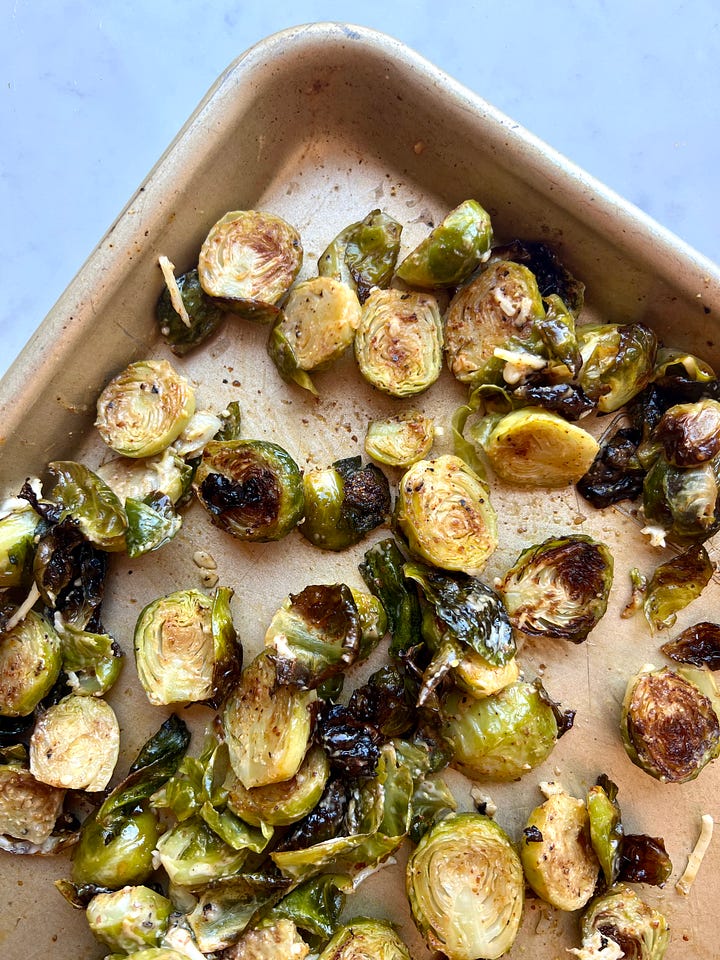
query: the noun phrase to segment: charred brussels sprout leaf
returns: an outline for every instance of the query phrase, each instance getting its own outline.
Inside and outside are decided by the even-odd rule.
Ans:
[[[519,930],[524,897],[524,881],[520,861],[507,835],[493,820],[479,813],[451,814],[426,833],[411,856],[407,868],[407,889],[414,921],[432,949],[439,949],[450,960],[475,960],[479,957],[496,960],[510,949]]]
[[[370,212],[366,218],[345,228],[326,249],[318,260],[318,271],[321,277],[331,277],[348,285],[356,291],[360,302],[364,303],[374,287],[386,288],[391,281],[399,251],[402,225],[385,213],[377,209]]]
[[[384,920],[365,918],[356,918],[336,931],[317,960],[363,960],[370,957],[380,960],[410,960],[410,954],[392,924]]]
[[[599,451],[589,469],[577,482],[577,488],[581,495],[596,508],[601,509],[623,500],[633,500],[642,492],[645,473],[637,457],[637,447],[641,437],[640,432],[634,428],[619,428],[609,438],[601,440]]]
[[[368,425],[365,441],[365,450],[374,460],[390,466],[407,467],[425,457],[429,452],[433,444],[434,432],[432,420],[419,413],[408,412],[382,420],[371,421]]]
[[[546,316],[538,321],[538,329],[540,337],[547,349],[551,358],[566,366],[573,377],[577,377],[582,366],[582,362],[575,330],[575,322],[574,317],[560,297],[554,293],[545,298],[546,310]]]
[[[84,537],[94,545],[108,552],[116,552],[125,549],[127,522],[125,512],[118,498],[100,477],[82,464],[71,461],[56,461],[48,464],[48,469],[55,482],[49,497],[59,506],[61,519],[70,518],[75,520]]]
[[[378,597],[387,614],[389,627],[392,638],[390,646],[390,656],[397,657],[422,641],[421,632],[422,617],[416,587],[405,580],[403,572],[404,559],[394,539],[386,539],[376,544],[365,553],[364,562],[359,565],[360,572],[366,584],[373,594]]]
[[[664,841],[660,838],[655,838],[644,835],[626,835],[623,839],[620,852],[619,879],[623,881],[643,883],[663,887],[672,873],[672,863],[666,851]]]
[[[43,616],[31,610],[16,626],[0,635],[0,716],[11,717],[28,716],[49,692],[58,678],[62,663],[61,642],[55,630]]]
[[[188,318],[189,324],[180,315],[173,304],[170,290],[166,287],[160,297],[156,309],[157,322],[163,339],[177,356],[184,356],[211,336],[223,320],[223,310],[201,288],[197,269],[194,269],[176,278],[176,283]]]
[[[125,887],[119,891],[97,894],[88,904],[86,912],[89,927],[98,941],[113,951],[131,952],[145,946],[150,947],[159,945],[166,930],[173,907],[170,900],[146,886],[139,885]]]
[[[41,845],[51,837],[62,809],[65,791],[37,780],[22,762],[12,762],[0,764],[0,835],[27,842],[34,845]]]
[[[711,579],[714,567],[704,547],[696,546],[658,566],[650,579],[644,602],[644,611],[647,621],[653,629],[660,630],[675,625],[677,614],[700,595]]]
[[[73,858],[72,879],[78,885],[93,884],[113,890],[147,881],[153,872],[153,852],[159,839],[159,830],[155,814],[144,805],[126,813],[121,813],[104,826],[98,822],[95,815],[88,817],[83,824]]]
[[[583,642],[605,613],[613,576],[613,559],[607,547],[586,536],[572,535],[564,538],[551,538],[524,551],[502,580],[499,591],[515,628],[530,636],[548,636],[578,643]]]
[[[544,298],[556,293],[576,317],[583,308],[585,285],[574,277],[564,266],[553,249],[543,242],[534,242],[515,240],[505,246],[493,247],[492,258],[524,264],[535,276],[540,293]]]
[[[662,445],[667,461],[675,466],[682,467],[697,466],[714,458],[720,451],[720,403],[715,400],[707,399],[695,403],[679,404],[666,410],[653,433],[653,438]]]
[[[720,528],[720,490],[718,482],[720,462],[714,461],[690,468],[675,467],[667,462],[663,456],[659,456],[645,477],[643,488],[643,510],[648,522],[664,528],[668,534],[680,542],[704,542]]]
[[[329,758],[332,770],[344,777],[352,779],[374,777],[380,755],[380,746],[384,738],[379,729],[373,725],[364,717],[358,717],[353,709],[337,704],[326,704],[319,717],[317,735]]]
[[[200,500],[215,525],[241,540],[260,541],[278,540],[287,535],[303,515],[304,505],[302,475],[295,461],[281,446],[270,442],[255,440],[236,440],[224,442],[213,441],[207,444],[195,476],[194,485]]]
[[[602,944],[609,940],[616,944],[624,956],[632,960],[663,960],[669,941],[669,926],[664,916],[640,899],[632,889],[622,884],[618,884],[592,902],[582,918],[582,947],[600,949],[597,957],[602,957]]]
[[[540,407],[553,413],[559,414],[567,420],[574,421],[579,420],[594,410],[595,404],[588,398],[577,384],[571,383],[544,383],[539,379],[537,383],[529,377],[512,390],[511,396],[513,401],[519,401],[524,405]]]
[[[353,692],[348,705],[348,713],[358,721],[374,727],[385,737],[401,736],[409,731],[415,723],[414,699],[412,685],[404,671],[395,667],[385,666],[373,673],[365,684],[356,688]]]
[[[579,344],[583,362],[579,377],[580,385],[588,396],[597,402],[598,410],[604,413],[615,411],[629,401],[649,383],[653,374],[658,341],[654,332],[642,324],[634,323],[625,325],[609,324],[597,326],[581,326],[578,331]]]
[[[302,262],[302,248],[300,238],[296,230],[282,219],[269,213],[254,211],[233,211],[226,214],[212,227],[200,251],[198,269],[200,283],[204,291],[223,307],[247,319],[263,322],[271,321],[278,310],[275,306],[289,289],[298,273]]]
[[[34,546],[35,533],[40,521],[40,516],[27,504],[26,506],[12,510],[0,519],[0,590],[25,585],[30,576]]]
[[[720,670],[720,625],[705,621],[696,624],[688,628],[671,641],[667,642],[661,646],[662,652],[671,659],[681,663],[690,664],[700,667],[706,666],[711,670]]]

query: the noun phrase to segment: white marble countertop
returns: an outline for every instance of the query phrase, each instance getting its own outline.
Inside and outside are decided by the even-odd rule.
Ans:
[[[710,0],[587,0],[583,4],[518,1],[506,3],[466,2],[451,3],[367,0],[364,4],[297,0],[289,14],[259,0],[152,0],[111,0],[101,5],[72,0],[5,0],[0,9],[0,57],[4,72],[0,104],[3,137],[0,155],[0,255],[2,349],[0,373],[8,366],[219,73],[248,46],[281,28],[316,20],[345,20],[384,31],[409,45],[630,200],[711,259],[720,261],[720,107],[720,14]]]

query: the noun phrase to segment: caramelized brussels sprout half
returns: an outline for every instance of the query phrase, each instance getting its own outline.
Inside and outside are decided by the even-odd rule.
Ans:
[[[195,410],[195,396],[189,382],[165,360],[146,360],[132,363],[108,383],[98,398],[96,426],[104,442],[120,455],[133,458],[151,456],[164,450],[181,434]]]
[[[663,456],[659,456],[645,477],[643,488],[643,509],[647,521],[664,529],[668,535],[681,542],[704,542],[720,529],[720,459],[694,467],[684,468],[672,466]]]
[[[538,896],[560,910],[570,911],[582,908],[591,898],[595,890],[600,864],[591,844],[589,816],[584,802],[560,790],[530,813],[520,847],[520,857],[527,881]]]
[[[114,711],[104,700],[91,697],[71,695],[58,703],[49,707],[37,720],[30,742],[30,770],[37,779],[56,787],[92,791],[102,791],[109,783],[119,756],[120,730]]]
[[[222,308],[205,293],[201,286],[197,269],[193,269],[171,281],[176,284],[186,316],[181,315],[174,304],[170,286],[166,286],[159,299],[156,309],[156,317],[160,333],[175,355],[184,356],[210,337],[220,325],[224,316]]]
[[[407,467],[427,456],[432,446],[434,438],[433,420],[419,413],[409,411],[387,419],[370,421],[368,425],[365,441],[365,449],[368,455],[378,462],[394,467]]]
[[[426,833],[409,859],[407,870],[407,890],[414,921],[432,949],[438,949],[450,960],[475,960],[479,957],[495,960],[507,952],[513,944],[520,926],[524,896],[524,882],[521,864],[511,842],[500,826],[488,817],[473,813],[460,813],[451,815],[440,821]]]
[[[535,369],[543,369],[547,362],[540,354],[541,341],[535,323],[546,315],[534,275],[525,266],[507,261],[498,261],[491,264],[474,280],[455,295],[450,304],[445,319],[445,343],[449,368],[456,378],[462,382],[502,382],[506,360],[496,354],[496,350],[526,353],[536,362]]]
[[[194,484],[199,499],[208,512],[212,523],[238,539],[253,541],[276,541],[287,535],[303,515],[304,507],[302,475],[297,465],[289,453],[275,443],[257,440],[211,441],[205,448],[201,462],[197,469]]]
[[[360,303],[364,303],[374,287],[386,288],[391,281],[400,248],[401,224],[379,209],[375,209],[362,221],[348,225],[329,245],[318,260],[318,271],[321,277],[330,277],[346,284],[356,291]]]
[[[513,781],[545,761],[552,751],[558,736],[558,725],[552,707],[533,684],[517,680],[489,698],[477,699],[454,690],[442,700],[442,732],[453,748],[452,765],[473,780]]]
[[[494,472],[506,482],[529,487],[559,487],[576,482],[587,472],[599,450],[598,442],[584,429],[565,420],[556,414],[538,407],[528,407],[512,411],[495,422],[486,434],[478,433],[480,427],[485,433],[485,425],[482,420],[471,428],[471,437],[481,444]]]
[[[86,915],[90,929],[99,942],[113,951],[127,953],[142,947],[158,946],[168,927],[169,917],[173,910],[170,900],[148,887],[140,885],[128,886],[116,891],[97,893],[87,906]]]
[[[490,249],[492,230],[490,216],[476,200],[466,200],[450,212],[431,232],[402,262],[397,269],[396,276],[413,287],[428,288],[454,286],[463,282],[474,272]]]
[[[677,467],[688,467],[697,466],[714,458],[720,451],[720,402],[710,399],[705,399],[695,403],[678,404],[667,409],[653,432],[653,438],[661,444],[667,461]]]
[[[522,552],[515,564],[506,574],[498,589],[514,627],[529,636],[548,636],[578,643],[583,642],[605,613],[613,577],[613,559],[607,547],[587,536],[572,535],[562,538],[551,538]]]
[[[0,634],[0,716],[13,717],[30,715],[38,704],[50,691],[58,678],[62,664],[62,652],[60,640],[55,630],[45,618],[31,609],[23,619],[10,630]]]
[[[139,885],[145,883],[153,872],[153,853],[159,840],[159,830],[156,815],[143,803],[129,812],[122,812],[105,824],[101,824],[93,813],[86,819],[80,831],[80,837],[73,854],[72,875],[73,882],[80,886],[90,884],[114,890],[130,885]]]
[[[443,327],[437,300],[430,294],[377,289],[372,292],[363,306],[361,320],[355,336],[355,355],[361,373],[368,382],[381,391],[395,397],[407,397],[423,392],[438,379],[442,367]]]
[[[302,282],[292,289],[273,326],[268,343],[268,352],[283,379],[317,393],[307,373],[325,369],[351,346],[360,322],[361,308],[357,296],[348,285],[327,277],[317,277]]]
[[[625,957],[629,960],[663,960],[669,941],[669,925],[663,915],[640,899],[631,888],[623,884],[618,884],[591,902],[582,919],[582,947],[589,950],[592,945],[600,945],[599,952],[587,955],[601,958],[605,949],[601,944],[611,941],[623,952],[612,955]],[[582,957],[582,951],[576,955]]]
[[[657,348],[657,338],[654,332],[642,323],[622,324],[587,325],[579,327],[577,332],[583,364],[579,376],[579,382],[585,393],[596,402],[599,412],[606,413],[616,411],[639,393],[650,381],[653,375]]]
[[[151,602],[142,611],[135,626],[134,649],[138,677],[150,702],[155,705],[191,702],[203,702],[217,707],[239,675],[242,663],[242,654],[233,625],[230,604],[233,591],[228,588],[217,588],[212,599],[198,590],[179,591]]]
[[[34,550],[34,537],[41,517],[28,505],[11,510],[0,519],[0,590],[24,585],[29,578]]]
[[[445,455],[435,459],[419,461],[407,471],[400,482],[397,505],[397,524],[407,539],[412,553],[442,569],[462,571],[473,577],[481,572],[497,545],[497,521],[486,483],[458,457]]]
[[[0,834],[41,846],[53,833],[58,818],[62,810],[65,791],[37,780],[22,763],[15,762],[0,764]]]
[[[698,598],[711,579],[714,567],[704,547],[698,546],[690,549],[657,567],[649,582],[643,605],[645,616],[652,629],[660,630],[674,625],[679,611]]]
[[[360,456],[337,461],[331,467],[306,473],[303,478],[304,498],[304,518],[298,528],[304,537],[317,547],[328,550],[339,551],[357,543],[368,533],[386,520],[390,511],[391,502],[389,484],[383,473],[371,463],[362,468]]]
[[[712,671],[720,669],[720,625],[711,622],[703,621],[692,626],[683,631],[671,641],[667,642],[661,646],[662,652],[671,659],[681,663],[694,665],[698,667],[707,667]]]
[[[126,541],[127,519],[122,504],[110,488],[98,475],[82,464],[71,461],[55,461],[48,464],[48,470],[55,483],[49,497],[58,505],[61,519],[72,518],[85,538],[91,543],[107,552],[118,552],[125,549]],[[42,564],[42,558],[35,555],[34,568]]]
[[[126,458],[114,458],[97,467],[97,474],[110,488],[122,504],[129,499],[141,501],[158,494],[166,496],[174,505],[187,493],[192,469],[170,448],[153,457],[140,459]]]
[[[247,319],[263,322],[271,322],[277,311],[275,306],[290,288],[302,264],[302,247],[299,235],[295,229],[279,217],[268,213],[252,211],[232,211],[223,216],[211,229],[200,251],[198,267],[199,280],[203,290],[223,307]]]
[[[500,665],[493,664],[473,650],[465,652],[457,665],[453,669],[453,677],[458,687],[478,700],[497,693],[519,679],[520,668],[517,660],[513,657]]]
[[[364,960],[371,957],[375,960],[410,960],[410,953],[393,926],[385,920],[365,918],[354,919],[336,931],[317,960]]]
[[[720,753],[720,721],[716,712],[720,704],[720,696],[709,671],[702,690],[692,681],[698,677],[688,671],[676,672],[667,667],[659,670],[645,669],[630,679],[623,702],[620,728],[624,747],[630,759],[648,774],[661,782],[683,783],[695,779],[706,764]]]
[[[299,691],[287,686],[277,686],[275,665],[267,653],[262,653],[243,671],[239,684],[232,692],[225,705],[222,720],[233,771],[246,789],[288,780],[296,775],[305,757],[311,732],[311,705],[315,699],[314,691]]]

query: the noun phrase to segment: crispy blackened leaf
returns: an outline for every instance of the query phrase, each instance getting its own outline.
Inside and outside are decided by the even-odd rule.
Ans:
[[[512,260],[526,266],[534,273],[540,293],[544,298],[556,293],[576,316],[580,313],[584,302],[584,284],[574,278],[561,262],[552,248],[543,242],[515,240],[505,245],[492,248],[492,259]]]
[[[361,457],[355,457],[337,461],[332,465],[344,481],[343,500],[341,510],[341,518],[348,526],[359,534],[364,535],[374,529],[386,520],[390,511],[391,501],[388,480],[379,468],[372,464],[361,467]]]
[[[90,901],[98,894],[103,893],[112,893],[111,889],[93,884],[76,884],[66,879],[60,879],[55,881],[55,887],[68,903],[75,908],[85,910]]]
[[[512,391],[512,398],[524,401],[527,405],[539,406],[545,409],[559,414],[569,421],[576,421],[589,413],[594,409],[595,405],[584,393],[577,384],[569,383],[549,384],[535,381],[531,378],[528,378]]]
[[[421,628],[422,618],[417,591],[414,584],[406,582],[403,572],[404,559],[395,541],[390,538],[376,544],[365,553],[364,561],[358,568],[368,588],[381,602],[387,614],[391,636],[390,655],[398,658],[422,641]]]
[[[380,752],[380,745],[384,739],[378,729],[365,721],[357,719],[348,708],[339,704],[325,704],[320,712],[318,720],[318,735],[320,742],[327,752],[332,769],[338,774],[352,779],[370,777],[375,775]]]
[[[645,472],[637,457],[637,446],[641,439],[641,433],[634,428],[620,428],[606,440],[601,442],[600,449],[587,473],[578,481],[577,488],[581,495],[596,508],[603,508],[620,501],[636,499],[642,491]]]
[[[28,715],[19,717],[10,717],[0,716],[0,745],[4,746],[14,744],[23,736],[30,733],[35,722],[35,716],[33,712]]]
[[[712,670],[720,670],[720,625],[711,622],[703,621],[688,628],[671,641],[667,642],[661,646],[662,652],[671,659],[681,663],[691,664],[701,667],[706,666]]]
[[[618,881],[645,883],[656,886],[663,886],[672,873],[672,864],[665,848],[663,839],[650,837],[646,835],[635,835],[628,834],[622,840]]]
[[[557,739],[559,739],[573,727],[577,710],[571,709],[563,710],[560,703],[552,699],[539,678],[537,678],[532,682],[542,701],[548,705],[552,710],[558,728]]]
[[[85,541],[78,522],[70,516],[51,527],[38,541],[33,564],[33,573],[37,587],[46,603],[54,607],[59,595],[75,580],[78,572],[77,565],[77,549]]]
[[[353,692],[348,705],[348,711],[359,721],[371,724],[385,737],[401,736],[411,729],[415,722],[415,711],[413,705],[417,696],[416,687],[401,668],[390,666],[386,666],[373,673],[366,683]]]
[[[305,817],[293,826],[291,830],[276,848],[278,850],[292,850],[301,849],[333,838],[343,833],[343,828],[350,798],[348,787],[342,779],[332,778],[326,785],[322,796],[313,810]]]
[[[57,599],[56,609],[61,612],[66,623],[81,629],[87,629],[99,633],[103,632],[100,616],[100,609],[103,602],[108,565],[108,558],[105,552],[94,547],[89,542],[82,542],[75,553],[75,576],[69,586]]]
[[[18,495],[19,498],[27,500],[38,514],[50,524],[54,524],[60,521],[62,514],[62,510],[61,506],[52,502],[40,499],[31,484],[29,478],[24,482]]]

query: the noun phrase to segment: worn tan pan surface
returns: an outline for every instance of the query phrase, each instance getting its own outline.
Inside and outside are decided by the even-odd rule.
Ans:
[[[409,250],[446,209],[471,196],[489,208],[498,238],[548,239],[587,286],[587,317],[612,321],[646,320],[666,339],[720,364],[715,342],[720,285],[716,268],[407,49],[379,34],[339,25],[313,25],[278,34],[245,54],[222,76],[7,374],[0,392],[2,492],[11,492],[54,457],[86,459],[93,466],[107,456],[91,430],[95,397],[105,381],[132,359],[167,354],[158,339],[152,310],[163,285],[156,257],[166,253],[181,271],[192,266],[209,227],[229,209],[262,208],[283,216],[300,230],[305,246],[304,276],[315,273],[317,256],[339,229],[379,205],[405,224],[404,247]],[[621,620],[618,614],[628,599],[630,566],[649,572],[664,555],[645,546],[636,521],[620,511],[595,512],[570,489],[547,494],[498,486],[492,488],[500,526],[500,545],[487,570],[488,582],[512,563],[521,548],[553,534],[583,532],[604,540],[615,556],[616,574],[607,616],[582,646],[549,641],[526,646],[521,656],[528,674],[542,673],[550,694],[578,711],[576,723],[545,765],[515,784],[486,786],[498,806],[497,820],[517,840],[528,813],[541,800],[537,782],[556,777],[581,797],[602,771],[618,782],[626,830],[664,836],[676,870],[665,890],[641,889],[640,893],[667,913],[673,928],[668,960],[717,957],[716,918],[720,886],[720,836],[715,839],[688,898],[673,887],[697,835],[702,812],[720,817],[720,764],[707,768],[696,782],[680,786],[658,784],[632,765],[621,748],[617,726],[626,679],[645,662],[664,662],[643,619]],[[201,546],[217,558],[221,582],[235,588],[234,612],[248,658],[261,646],[265,623],[284,596],[310,583],[341,580],[361,586],[356,564],[367,544],[337,556],[312,549],[296,532],[278,544],[239,544],[211,528],[200,508],[192,506],[177,541],[140,560],[115,562],[104,619],[129,656],[111,699],[121,722],[124,748],[119,773],[164,717],[139,691],[132,656],[132,628],[142,605],[163,593],[200,585],[192,551]],[[358,376],[350,357],[316,380],[321,399],[283,384],[265,353],[266,328],[231,319],[215,339],[187,359],[172,362],[195,382],[200,405],[219,411],[233,398],[242,402],[245,436],[277,440],[306,468],[360,452],[368,419],[407,406],[374,393]],[[104,955],[87,932],[83,914],[70,909],[52,887],[52,879],[69,874],[67,860],[0,857],[3,900],[0,943],[2,960],[88,960]],[[522,933],[509,956],[551,960],[578,942],[577,919],[529,899]],[[429,957],[408,916],[401,861],[368,880],[347,910],[396,919],[416,959]],[[446,373],[415,405],[444,423],[464,392]],[[678,630],[700,619],[720,619],[717,584],[712,584],[700,600],[678,617]],[[469,781],[451,774],[461,807],[469,806]],[[195,707],[186,714],[200,730],[211,717],[210,711]]]

